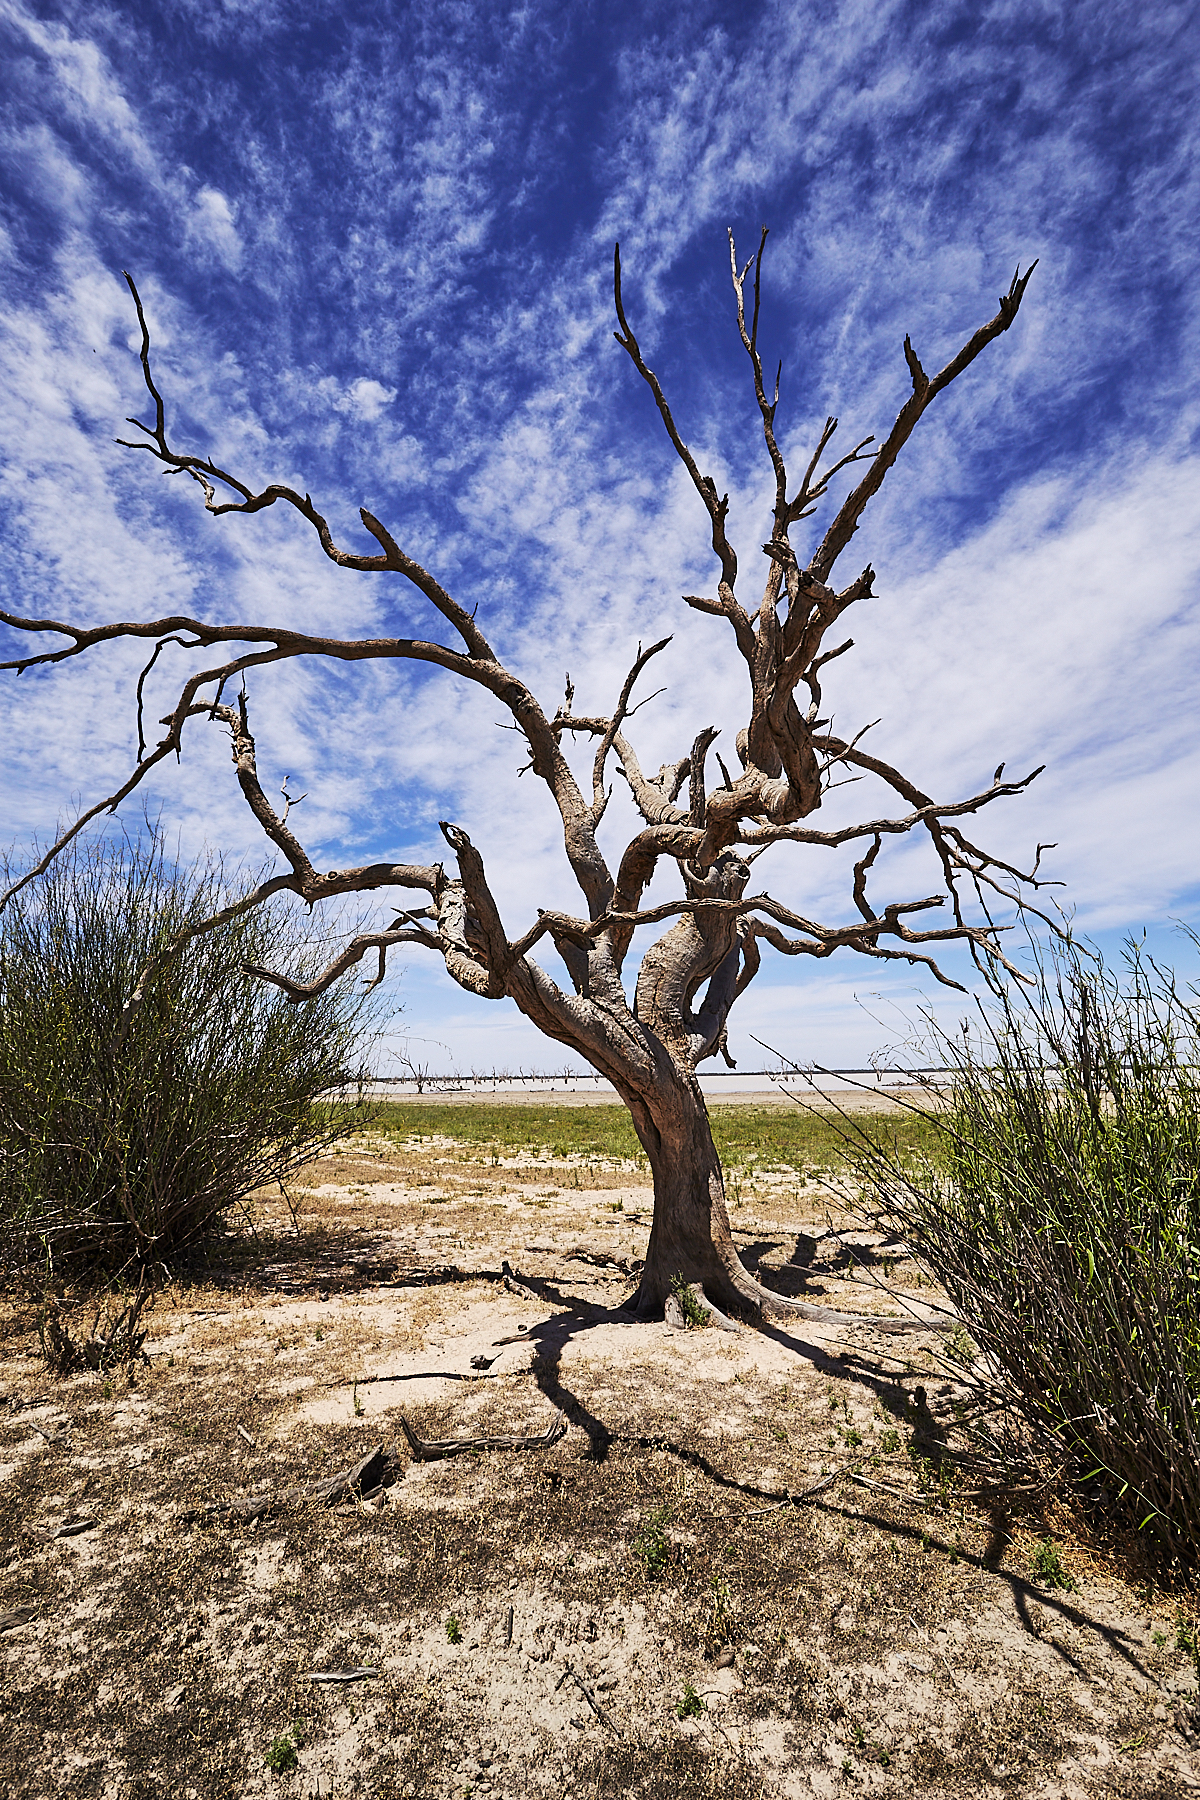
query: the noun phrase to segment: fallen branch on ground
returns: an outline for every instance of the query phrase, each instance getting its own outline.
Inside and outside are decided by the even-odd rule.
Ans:
[[[69,1423],[65,1424],[54,1432],[49,1431],[30,1420],[30,1428],[43,1438],[47,1444],[53,1447],[71,1449],[71,1427]]]
[[[516,1275],[508,1261],[504,1260],[502,1264],[501,1278],[505,1288],[509,1291],[535,1303],[539,1303],[539,1296]]]
[[[809,1488],[796,1492],[790,1491],[780,1500],[765,1508],[753,1509],[729,1516],[740,1518],[747,1518],[759,1516],[789,1505],[799,1505],[825,1491],[837,1482],[847,1472],[843,1470],[830,1473]]]
[[[82,1516],[66,1520],[56,1528],[43,1530],[29,1526],[27,1535],[36,1542],[49,1543],[57,1539],[78,1535],[97,1526],[99,1521],[91,1516]]]
[[[556,1256],[564,1261],[577,1260],[600,1267],[612,1267],[631,1277],[640,1272],[645,1266],[644,1258],[629,1258],[577,1245],[565,1250],[551,1245],[529,1244],[524,1247],[526,1253]]]
[[[561,1439],[567,1432],[567,1422],[564,1412],[556,1409],[554,1420],[544,1434],[532,1436],[507,1434],[452,1438],[437,1440],[424,1440],[413,1431],[405,1416],[400,1414],[400,1423],[415,1461],[429,1461],[458,1454],[498,1450],[520,1450],[548,1448]]]
[[[187,1524],[218,1518],[236,1519],[248,1522],[290,1505],[316,1500],[329,1507],[348,1497],[369,1498],[402,1477],[403,1469],[379,1443],[356,1465],[318,1482],[187,1509],[177,1515],[177,1523]]]
[[[478,1272],[461,1270],[457,1265],[433,1265],[426,1267],[414,1267],[410,1269],[395,1271],[390,1280],[370,1284],[380,1289],[432,1285],[444,1282],[471,1281],[479,1279]]]
[[[620,1729],[599,1704],[591,1691],[582,1680],[572,1665],[568,1664],[555,1689],[556,1693],[566,1679],[571,1679],[582,1694],[598,1720],[618,1737],[624,1736]]]

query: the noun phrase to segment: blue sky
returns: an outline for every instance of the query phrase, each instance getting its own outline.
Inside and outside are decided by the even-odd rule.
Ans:
[[[195,493],[112,442],[141,407],[135,324],[119,271],[131,269],[148,304],[174,435],[258,482],[281,478],[308,490],[355,546],[362,503],[480,615],[492,640],[552,707],[570,669],[580,710],[607,710],[638,642],[674,632],[637,738],[647,764],[678,755],[711,722],[729,745],[746,709],[723,626],[679,604],[713,581],[702,512],[611,329],[611,243],[620,237],[631,318],[700,460],[731,493],[731,531],[750,585],[769,516],[768,472],[732,311],[725,226],[748,252],[769,222],[763,340],[783,365],[780,430],[795,462],[833,411],[848,441],[886,428],[905,394],[904,332],[933,369],[992,313],[1016,266],[1040,259],[1019,322],[923,420],[846,561],[875,563],[879,598],[855,610],[856,650],[831,669],[827,695],[847,728],[878,718],[876,749],[946,799],[984,785],[996,763],[1049,767],[1025,798],[995,807],[980,835],[1008,855],[1057,839],[1051,866],[1080,925],[1109,945],[1144,927],[1171,952],[1170,920],[1196,917],[1200,522],[1197,380],[1200,23],[1188,6],[925,3],[659,7],[421,5],[31,6],[0,0],[5,102],[0,221],[3,605],[16,612],[94,622],[181,610],[365,633],[431,630],[416,595],[330,568],[295,520],[207,519]],[[454,818],[480,843],[513,936],[545,905],[574,903],[550,810],[487,698],[410,666],[340,672],[296,665],[259,677],[250,692],[265,782],[310,793],[298,819],[319,865],[444,854],[435,820]],[[118,781],[133,755],[136,656],[120,651],[0,684],[6,839],[20,849]],[[799,967],[768,956],[730,1031],[739,1060],[756,1061],[752,1031],[805,1060],[860,1064],[933,997],[929,983],[852,957]],[[398,1029],[430,1060],[467,1067],[562,1065],[509,1006],[470,1001],[427,961],[397,970]],[[256,865],[261,849],[216,729],[202,730],[147,796],[188,854],[207,844]],[[846,861],[780,848],[770,856],[770,891],[829,923],[847,917]],[[881,899],[931,893],[937,876],[913,846],[881,858]],[[154,676],[164,712],[184,670],[166,654]],[[609,843],[631,825],[617,798]]]

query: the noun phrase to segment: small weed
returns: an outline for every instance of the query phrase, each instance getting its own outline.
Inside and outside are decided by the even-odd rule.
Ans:
[[[715,1576],[710,1578],[711,1599],[704,1637],[708,1646],[713,1649],[729,1640],[735,1612],[728,1584]]]
[[[900,1439],[898,1431],[893,1428],[889,1428],[882,1435],[880,1442],[882,1451],[886,1454],[893,1454],[899,1449]]]
[[[323,1339],[324,1333],[322,1328],[318,1326],[315,1332],[315,1340],[320,1343]]]
[[[106,1380],[103,1385],[103,1397],[110,1400],[113,1396],[113,1387],[111,1381]]]
[[[265,1762],[272,1773],[281,1774],[294,1770],[298,1763],[297,1751],[291,1735],[282,1735],[275,1738],[265,1754]]]
[[[1200,1630],[1195,1616],[1189,1621],[1181,1610],[1177,1613],[1176,1628],[1176,1648],[1190,1657],[1199,1685],[1200,1683]]]
[[[448,1642],[453,1645],[459,1644],[462,1639],[462,1631],[460,1622],[455,1614],[451,1614],[446,1623],[446,1634]]]
[[[948,1359],[967,1366],[972,1365],[977,1354],[976,1346],[963,1325],[959,1322],[943,1342],[943,1353]]]
[[[861,1432],[856,1427],[850,1427],[844,1431],[844,1440],[847,1445],[852,1448],[856,1448],[862,1445],[863,1440]]]
[[[353,1387],[353,1409],[355,1416],[362,1416],[364,1410],[363,1405],[358,1393],[358,1386],[356,1382]]]
[[[1046,1538],[1035,1548],[1031,1565],[1034,1576],[1046,1587],[1057,1587],[1067,1590],[1073,1589],[1075,1584],[1064,1566],[1059,1549],[1050,1538]]]
[[[710,1319],[709,1313],[697,1298],[681,1272],[671,1278],[670,1286],[680,1305],[687,1328],[702,1328],[708,1326]]]
[[[684,1688],[682,1696],[675,1709],[677,1718],[681,1720],[691,1717],[699,1717],[706,1709],[703,1701],[697,1692],[693,1684],[687,1683]]]
[[[615,1213],[620,1213],[624,1211],[624,1206],[623,1199],[619,1199],[609,1205],[609,1210]]]
[[[1156,1629],[1152,1634],[1152,1640],[1156,1648],[1161,1649],[1165,1647],[1167,1641],[1166,1634]]]
[[[642,1564],[649,1579],[658,1579],[668,1567],[670,1550],[665,1531],[668,1512],[665,1506],[651,1513],[630,1546]]]

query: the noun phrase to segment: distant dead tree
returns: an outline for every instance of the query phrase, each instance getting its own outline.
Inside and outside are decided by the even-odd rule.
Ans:
[[[378,548],[372,555],[340,548],[309,495],[275,483],[257,491],[207,458],[173,449],[151,364],[149,327],[133,279],[127,278],[142,332],[141,362],[155,417],[128,446],[195,480],[211,515],[253,514],[283,502],[311,525],[326,556],[341,569],[403,577],[452,629],[451,643],[408,638],[335,639],[272,624],[216,625],[183,615],[91,628],[0,612],[13,631],[65,636],[67,645],[0,664],[18,671],[83,655],[117,639],[145,639],[154,646],[138,689],[138,762],[123,785],[83,813],[25,879],[32,879],[90,819],[119,805],[160,761],[180,752],[188,720],[218,721],[230,733],[237,781],[253,814],[288,866],[231,911],[289,890],[312,906],[349,894],[403,890],[423,897],[377,930],[355,936],[311,983],[277,969],[248,968],[298,1002],[322,991],[373,950],[382,980],[388,951],[403,944],[440,956],[454,982],[484,1000],[508,996],[547,1037],[568,1046],[611,1082],[628,1108],[654,1177],[654,1218],[635,1308],[641,1317],[660,1315],[674,1277],[700,1284],[713,1304],[764,1314],[838,1317],[766,1290],[742,1267],[730,1237],[722,1172],[696,1071],[705,1059],[724,1054],[730,1009],[759,971],[763,943],[782,955],[826,958],[839,949],[926,966],[942,982],[935,946],[964,943],[983,966],[1004,963],[989,901],[1022,904],[1038,883],[1038,861],[1024,871],[995,857],[966,835],[963,823],[995,800],[1020,793],[1037,774],[993,783],[969,797],[941,803],[822,717],[822,673],[853,641],[824,646],[831,629],[855,602],[873,595],[870,565],[840,590],[831,584],[834,568],[909,436],[932,403],[1016,318],[1031,272],[1016,274],[995,315],[931,378],[905,338],[911,392],[881,445],[871,437],[824,465],[838,422],[829,417],[797,486],[791,485],[776,433],[778,378],[768,392],[758,340],[764,229],[756,256],[740,267],[729,235],[736,312],[775,486],[762,599],[749,611],[738,597],[739,561],[727,534],[728,499],[699,467],[626,317],[618,246],[614,268],[616,340],[651,393],[667,434],[706,511],[717,568],[716,593],[684,596],[686,606],[724,622],[747,669],[749,713],[736,739],[739,768],[708,787],[705,760],[718,731],[707,724],[678,758],[647,775],[628,736],[635,682],[670,639],[640,649],[610,713],[573,713],[573,687],[552,714],[495,654],[475,609],[464,606],[364,508],[359,516]],[[244,683],[246,672],[300,657],[422,661],[485,689],[505,706],[561,819],[564,850],[582,899],[579,915],[547,910],[514,936],[501,918],[480,853],[459,824],[440,824],[456,870],[397,863],[318,871],[292,825],[261,787]],[[829,849],[857,844],[848,923],[809,920],[766,892],[748,893],[753,858],[775,844]],[[924,832],[939,870],[942,893],[874,905],[867,885],[884,841]],[[142,736],[141,699],[145,676],[168,643],[219,655],[188,678],[154,748]],[[827,831],[810,823],[838,774],[873,776],[895,799],[878,817]],[[611,797],[610,757],[626,781],[642,822],[615,860],[602,851],[599,830]],[[865,465],[812,554],[802,563],[790,539],[844,469]],[[650,907],[641,902],[661,860],[677,869],[678,897]],[[666,926],[641,959],[631,997],[622,976],[635,932]],[[589,793],[563,754],[565,738],[594,743]],[[540,940],[552,942],[570,977],[568,992],[533,957]]]

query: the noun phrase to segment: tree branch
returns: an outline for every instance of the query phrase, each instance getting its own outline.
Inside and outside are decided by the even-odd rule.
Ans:
[[[726,536],[728,495],[719,498],[714,479],[701,473],[692,454],[681,438],[658,378],[646,363],[625,314],[622,295],[619,242],[614,248],[614,302],[620,329],[613,334],[651,391],[672,445],[686,469],[709,515],[712,535],[712,546],[721,566],[718,601],[713,604],[732,624],[739,648],[748,664],[753,664],[754,636],[750,620],[735,598],[738,567],[736,555]]]
[[[855,531],[864,508],[881,486],[886,475],[927,407],[993,340],[1008,330],[1016,317],[1030,278],[1038,263],[1034,262],[1023,277],[1017,269],[1007,294],[1000,297],[998,314],[980,328],[932,380],[926,376],[907,336],[903,347],[912,382],[912,394],[900,411],[886,440],[872,459],[870,470],[844,501],[809,566],[817,577],[824,582]]]
[[[594,758],[592,823],[598,825],[607,804],[604,782],[605,762],[627,714],[628,705],[636,680],[649,661],[667,647],[672,640],[669,636],[651,645],[644,653],[639,642],[637,656],[621,690],[616,709],[604,730]]]
[[[163,399],[154,381],[151,364],[151,337],[142,302],[133,278],[123,271],[137,311],[141,335],[140,357],[146,386],[155,404],[155,421],[153,427],[131,417],[128,422],[144,433],[149,443],[117,439],[123,447],[146,451],[170,470],[189,473],[205,493],[205,509],[216,517],[228,513],[256,513],[281,501],[295,509],[315,529],[324,552],[337,566],[369,573],[391,570],[405,575],[458,630],[473,657],[495,662],[494,655],[470,613],[460,606],[422,566],[400,549],[385,529],[366,509],[359,510],[364,526],[380,544],[384,555],[365,556],[341,550],[334,542],[326,519],[317,511],[310,498],[283,484],[271,484],[257,494],[237,476],[205,459],[173,450],[167,439]],[[217,491],[218,482],[240,497],[236,500],[219,501]]]
[[[245,961],[240,965],[246,974],[268,982],[279,988],[292,1003],[298,1004],[321,995],[339,978],[360,961],[368,949],[376,948],[379,953],[377,973],[366,985],[369,992],[386,978],[386,950],[396,944],[417,944],[444,953],[443,940],[417,927],[358,935],[309,982],[301,982],[265,967]]]
[[[745,325],[744,282],[751,266],[750,261],[739,271],[732,228],[728,228],[731,276],[735,293],[739,334],[752,364],[755,395],[761,417],[764,438],[775,476],[775,536],[785,537],[788,523],[787,480],[785,463],[775,436],[774,421],[778,403],[778,378],[773,402],[767,400],[763,379],[762,363],[757,344],[760,297],[761,266],[769,228],[763,225],[756,257],[752,259],[755,272],[753,320],[750,330]]]

